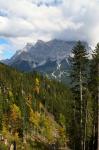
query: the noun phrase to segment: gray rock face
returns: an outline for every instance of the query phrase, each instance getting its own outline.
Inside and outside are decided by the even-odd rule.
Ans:
[[[37,41],[35,45],[28,43],[23,49],[16,52],[14,56],[10,59],[4,60],[3,63],[10,65],[20,70],[25,71],[30,71],[35,70],[40,72],[44,74],[48,74],[52,77],[54,78],[58,78],[60,81],[62,77],[63,78],[64,75],[68,75],[69,64],[68,63],[68,58],[73,48],[76,44],[76,41],[69,41],[57,40],[56,39],[46,42],[39,40]],[[82,42],[85,46],[88,51],[89,49],[89,47],[87,43],[86,42]]]

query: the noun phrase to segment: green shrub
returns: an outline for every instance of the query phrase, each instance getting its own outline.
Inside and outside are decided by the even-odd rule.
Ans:
[[[8,150],[8,148],[5,144],[0,142],[0,150]]]

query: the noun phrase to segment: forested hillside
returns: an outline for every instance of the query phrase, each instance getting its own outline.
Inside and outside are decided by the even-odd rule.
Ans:
[[[0,64],[0,135],[1,133],[0,149],[4,150],[7,147],[11,146],[11,143],[16,142],[14,143],[17,147],[17,149],[26,149],[26,150],[39,148],[42,149],[53,149],[53,147],[67,147],[67,146],[69,139],[69,128],[71,123],[70,120],[72,113],[72,108],[71,93],[69,89],[65,86],[64,85],[53,80],[53,81],[50,80],[46,77],[44,77],[36,73],[27,74],[25,73],[21,73],[13,69],[2,64]],[[6,139],[7,139],[7,144],[4,144]]]

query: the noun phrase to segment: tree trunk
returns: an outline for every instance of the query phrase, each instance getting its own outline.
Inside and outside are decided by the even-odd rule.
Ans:
[[[81,127],[81,149],[83,150],[83,142],[82,129],[82,104],[83,98],[82,93],[83,95],[82,86],[82,73],[80,68],[80,96],[81,106],[80,110],[81,108],[80,112],[81,110],[81,121],[80,119]]]
[[[85,127],[84,132],[85,130],[84,137],[84,148],[82,149],[86,150],[86,142],[87,130],[87,103],[86,106],[86,114],[85,118],[86,116],[85,121]]]
[[[14,150],[16,150],[16,141],[13,142],[14,148]]]
[[[76,108],[76,104],[74,99],[74,122],[76,119],[76,113],[75,115]],[[75,150],[75,141],[74,143],[74,150]]]
[[[98,64],[98,150],[99,150],[99,62]]]

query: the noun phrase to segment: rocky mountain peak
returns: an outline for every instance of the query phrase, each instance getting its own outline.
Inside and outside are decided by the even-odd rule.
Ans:
[[[53,75],[52,76],[57,78],[58,75],[59,79],[66,75],[68,75],[67,71],[69,67],[68,58],[70,55],[73,48],[76,44],[76,41],[67,41],[55,39],[47,42],[40,40],[38,40],[35,44],[29,43],[27,43],[25,47],[21,50],[17,51],[16,52],[12,58],[11,56],[11,59],[3,61],[2,62],[6,64],[10,65],[20,70],[25,71],[30,71],[35,70],[42,73],[47,74]],[[90,47],[88,46],[87,42],[82,42],[82,45],[83,43],[88,51],[89,51]]]

